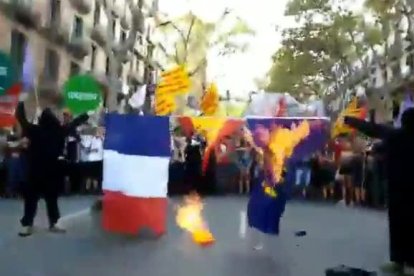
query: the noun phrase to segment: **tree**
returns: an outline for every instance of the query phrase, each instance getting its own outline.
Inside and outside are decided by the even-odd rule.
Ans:
[[[314,94],[321,95],[327,86],[333,83],[337,85],[344,81],[344,75],[348,74],[354,70],[355,61],[365,66],[366,62],[365,56],[367,52],[373,50],[375,46],[382,41],[378,36],[379,30],[375,25],[364,22],[362,14],[357,14],[346,9],[346,0],[333,6],[329,0],[291,0],[286,6],[286,15],[295,16],[298,23],[302,23],[300,27],[284,30],[282,34],[282,47],[278,49],[273,58],[273,65],[269,72],[270,82],[268,91],[287,92],[296,96]]]
[[[253,36],[254,32],[245,21],[239,18],[231,18],[232,12],[227,8],[216,22],[205,22],[194,14],[190,12],[181,17],[159,23],[158,27],[165,39],[167,46],[160,43],[159,47],[167,59],[167,62],[171,65],[185,64],[193,81],[193,91],[197,96],[201,96],[206,80],[206,70],[208,61],[207,57],[209,51],[213,49],[218,50],[219,55],[224,56],[247,50],[249,44],[244,41],[240,41],[241,38],[248,36]],[[226,28],[229,22],[233,23]]]

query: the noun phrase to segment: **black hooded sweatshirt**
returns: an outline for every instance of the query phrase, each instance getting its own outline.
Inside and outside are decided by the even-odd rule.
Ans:
[[[46,177],[52,173],[57,169],[58,161],[59,156],[63,154],[65,139],[74,129],[88,120],[89,116],[86,114],[81,115],[75,119],[70,123],[66,125],[62,125],[53,113],[49,108],[44,109],[39,119],[38,125],[32,124],[28,122],[25,112],[24,103],[19,103],[16,112],[16,117],[22,128],[25,137],[29,138],[29,144],[27,152],[29,171],[29,177]]]
[[[388,200],[390,243],[390,253],[391,261],[401,264],[407,264],[414,267],[414,239],[412,235],[414,232],[413,213],[414,207],[414,190],[413,179],[414,164],[413,160],[414,154],[414,107],[404,112],[402,118],[402,128],[393,128],[389,126],[367,122],[359,119],[347,117],[345,119],[345,123],[350,126],[355,128],[368,136],[381,139],[383,143],[383,149],[386,172],[386,178],[388,182]]]

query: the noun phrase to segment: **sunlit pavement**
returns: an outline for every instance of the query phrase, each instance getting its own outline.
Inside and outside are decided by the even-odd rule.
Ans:
[[[367,210],[351,209],[339,206],[296,202],[289,204],[283,221],[281,236],[270,243],[267,249],[259,252],[252,250],[247,239],[240,235],[241,213],[246,207],[247,199],[234,197],[206,198],[206,218],[217,240],[216,244],[209,248],[201,248],[193,244],[185,234],[175,226],[172,210],[169,219],[169,233],[160,239],[127,238],[105,234],[99,229],[97,220],[89,214],[82,213],[65,221],[68,233],[62,236],[48,233],[40,227],[34,236],[22,239],[4,229],[12,229],[14,225],[8,225],[18,219],[20,208],[16,202],[0,203],[1,224],[0,236],[0,275],[28,276],[111,275],[192,276],[239,276],[247,275],[252,276],[270,275],[321,276],[326,268],[342,264],[376,270],[387,258],[387,234],[385,213]],[[90,203],[93,198],[79,199],[62,199],[62,212],[77,212]],[[46,225],[45,213],[41,210],[38,225]],[[308,235],[302,237],[295,237],[295,231],[306,230]]]

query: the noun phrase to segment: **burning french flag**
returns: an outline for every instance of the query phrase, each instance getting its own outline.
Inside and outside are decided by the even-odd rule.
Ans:
[[[162,235],[166,230],[167,204],[167,193],[168,173],[170,157],[170,144],[169,117],[148,117],[133,115],[125,115],[109,114],[106,118],[106,133],[104,149],[104,175],[103,188],[104,192],[103,207],[103,226],[105,230],[118,233],[129,234],[137,234],[143,228],[149,228],[157,235]]]

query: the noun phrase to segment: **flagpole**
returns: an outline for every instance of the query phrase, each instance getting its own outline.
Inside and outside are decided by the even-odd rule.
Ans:
[[[35,101],[36,107],[36,111],[37,113],[37,109],[41,106],[39,104],[38,89],[38,80],[36,75],[34,82],[34,91]]]

